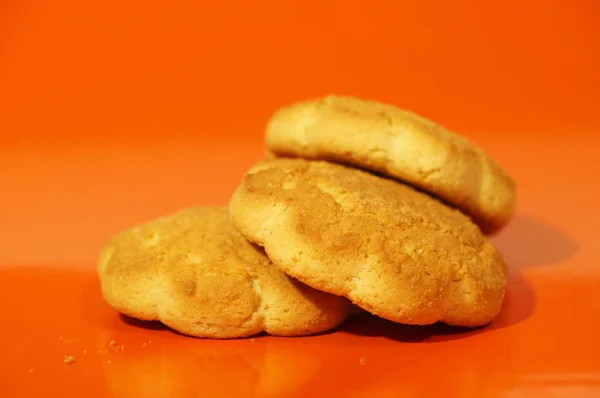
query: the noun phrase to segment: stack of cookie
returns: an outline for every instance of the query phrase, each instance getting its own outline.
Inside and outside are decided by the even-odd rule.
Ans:
[[[511,220],[515,206],[515,184],[498,165],[471,142],[418,115],[386,104],[349,97],[330,96],[277,109],[267,124],[266,139],[269,156],[252,167],[243,178],[228,207],[200,207],[187,209],[120,232],[102,250],[98,267],[103,297],[117,311],[140,320],[158,320],[185,335],[214,338],[246,337],[263,332],[283,336],[309,335],[336,328],[357,308],[397,323],[420,325],[442,322],[451,325],[471,327],[488,324],[497,315],[503,302],[507,281],[505,262],[485,236],[500,230]]]

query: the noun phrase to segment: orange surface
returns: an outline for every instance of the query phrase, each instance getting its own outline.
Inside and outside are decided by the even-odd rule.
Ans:
[[[0,397],[301,397],[310,396],[353,397],[437,396],[460,397],[600,397],[600,282],[597,214],[600,81],[600,9],[596,0],[479,2],[470,0],[416,2],[384,0],[365,2],[318,1],[200,2],[106,1],[102,2],[6,0],[0,3],[0,392]],[[484,148],[514,176],[519,186],[519,210],[512,224],[493,239],[510,264],[511,280],[503,311],[490,327],[466,332],[440,327],[405,327],[371,319],[322,336],[292,339],[260,337],[253,340],[211,341],[183,337],[159,326],[145,327],[122,319],[101,300],[94,268],[98,249],[110,234],[128,226],[188,205],[226,203],[246,168],[263,155],[261,136],[266,118],[276,105],[329,92],[373,97],[413,109],[465,134]],[[63,361],[69,354],[76,358],[70,366]]]

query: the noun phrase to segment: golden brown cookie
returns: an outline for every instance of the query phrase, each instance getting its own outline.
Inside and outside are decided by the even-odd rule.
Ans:
[[[227,207],[199,207],[184,210],[140,225],[116,235],[102,250],[98,266],[102,292],[107,302],[119,312],[141,320],[157,320],[186,335],[214,338],[230,338],[250,336],[265,331],[273,335],[288,336],[306,335],[326,331],[339,325],[347,316],[350,303],[345,299],[314,290],[289,277],[270,262],[263,249],[248,242],[231,226]]]
[[[356,169],[322,161],[309,161],[301,159],[280,159],[261,162],[251,168],[234,194],[230,203],[232,223],[248,239],[264,247],[270,259],[286,273],[316,289],[348,298],[367,311],[395,322],[422,325],[440,321],[451,325],[474,326],[487,324],[498,314],[503,301],[507,279],[506,267],[501,256],[471,220],[460,212],[404,184]]]
[[[515,184],[505,171],[472,142],[447,130],[443,127],[414,113],[386,104],[356,98],[331,95],[311,101],[300,102],[277,110],[269,120],[266,130],[266,142],[268,149],[277,155],[326,160],[367,169],[408,183],[437,196],[472,217],[484,232],[491,233],[496,232],[508,223],[515,210]]]

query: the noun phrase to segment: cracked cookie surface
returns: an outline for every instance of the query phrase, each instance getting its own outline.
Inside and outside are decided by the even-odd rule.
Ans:
[[[488,323],[497,315],[503,302],[507,280],[506,268],[502,257],[471,220],[460,212],[404,184],[356,169],[323,161],[311,161],[300,159],[279,159],[260,162],[250,169],[235,192],[230,203],[231,220],[236,229],[251,241],[264,247],[271,261],[288,274],[316,289],[348,298],[357,305],[374,314],[395,322],[422,325],[440,321],[454,326],[480,326]]]
[[[214,338],[230,338],[251,336],[264,331],[271,334],[285,336],[307,335],[326,331],[339,325],[347,316],[350,304],[346,299],[315,290],[289,277],[270,262],[263,249],[249,242],[232,227],[227,207],[197,207],[183,210],[139,225],[115,235],[101,250],[98,268],[103,296],[110,305],[121,313],[142,320],[157,320],[186,335]]]
[[[515,210],[515,184],[505,171],[472,142],[415,113],[377,102],[350,97],[330,95],[316,100],[300,102],[281,108],[274,113],[268,122],[265,136],[268,149],[275,155],[285,157],[300,157],[315,160],[326,160],[367,169],[408,183],[437,196],[472,217],[484,232],[492,233],[498,231],[510,221]]]

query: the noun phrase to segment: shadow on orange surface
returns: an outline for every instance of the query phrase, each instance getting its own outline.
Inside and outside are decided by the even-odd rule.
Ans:
[[[567,259],[575,254],[579,249],[577,243],[565,232],[561,230],[559,226],[554,226],[534,216],[519,212],[502,233],[493,238],[493,242],[504,256],[508,264],[513,267],[529,267],[548,266]]]
[[[444,324],[437,324],[426,326],[417,326],[396,324],[380,318],[365,315],[363,319],[350,320],[341,329],[356,335],[366,337],[383,337],[390,340],[411,343],[434,343],[465,338],[480,333],[487,333],[492,330],[506,328],[524,321],[532,315],[535,309],[536,296],[532,288],[519,272],[512,271],[504,303],[501,311],[493,322],[483,327],[471,328],[452,327]]]
[[[139,320],[119,313],[119,318],[123,323],[131,326],[150,330],[163,331],[167,331],[175,333],[179,332],[172,330],[168,327],[162,323],[158,321],[145,321]]]

